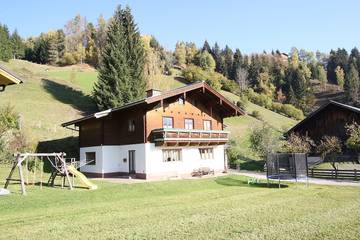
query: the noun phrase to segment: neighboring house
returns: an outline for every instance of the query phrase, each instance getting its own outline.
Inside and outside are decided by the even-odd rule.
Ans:
[[[62,124],[62,126],[68,128],[73,125],[79,131],[80,161],[89,163],[79,169],[90,176],[109,177],[128,175],[143,179],[173,177],[189,175],[196,169],[203,167],[219,172],[224,171],[226,167],[225,145],[228,141],[229,133],[223,130],[223,119],[227,117],[243,115],[243,111],[205,83],[201,82],[162,93],[157,90],[147,90],[147,98],[115,108],[93,114],[89,116]]]
[[[20,78],[10,71],[1,66],[0,67],[0,92],[4,91],[6,87],[6,86],[15,84],[19,84],[23,82]]]
[[[355,107],[337,102],[331,101],[321,107],[313,112],[306,118],[300,122],[287,132],[287,136],[291,133],[297,133],[301,135],[305,135],[309,136],[312,140],[319,141],[324,136],[334,136],[338,137],[341,141],[345,142],[348,137],[346,134],[346,124],[350,124],[354,122],[360,123],[360,108]]]

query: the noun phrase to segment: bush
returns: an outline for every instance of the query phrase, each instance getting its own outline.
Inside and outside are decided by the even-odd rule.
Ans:
[[[272,110],[278,113],[281,113],[282,112],[282,108],[283,104],[278,102],[273,102],[272,105]]]
[[[304,118],[304,114],[303,114],[302,110],[298,109],[297,108],[290,104],[283,104],[281,108],[281,112],[288,116],[297,120],[302,120]]]
[[[12,107],[8,106],[6,107],[0,108],[0,163],[9,162],[10,159],[12,159],[12,154],[16,152],[24,150],[27,146],[26,138],[23,132],[21,132],[19,118],[18,114],[14,111]]]
[[[77,59],[75,58],[74,54],[67,52],[64,54],[64,58],[61,63],[63,65],[72,65],[77,63]]]
[[[347,131],[347,135],[350,137],[346,140],[346,145],[348,148],[357,152],[360,151],[360,125],[357,123],[355,122],[351,124],[347,124],[345,127]]]
[[[235,94],[239,94],[240,88],[239,90],[239,86],[235,81],[227,79],[228,78],[222,78],[221,81],[221,85],[222,85],[221,89],[226,91],[231,92]]]
[[[264,94],[260,94],[253,91],[253,89],[249,89],[247,93],[247,96],[250,101],[256,104],[266,108],[269,109],[271,109],[272,105],[272,99],[266,95]]]
[[[262,117],[259,111],[255,110],[254,110],[250,115],[255,118],[259,120],[262,120]]]
[[[283,146],[283,150],[284,152],[293,153],[310,153],[312,149],[315,145],[313,140],[307,136],[302,136],[298,134],[294,133],[291,133],[289,137],[287,139]]]
[[[192,83],[195,82],[204,81],[212,87],[217,90],[221,90],[222,84],[223,79],[227,79],[224,76],[216,72],[212,71],[206,71],[199,67],[194,65],[191,65],[182,70],[182,74],[184,78],[188,81]]]

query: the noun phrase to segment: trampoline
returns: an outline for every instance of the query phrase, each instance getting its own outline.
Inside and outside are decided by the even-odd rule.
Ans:
[[[280,180],[295,180],[296,182],[300,179],[308,179],[307,155],[303,153],[273,153],[267,155],[266,165],[267,173],[267,180],[278,180],[280,185]]]

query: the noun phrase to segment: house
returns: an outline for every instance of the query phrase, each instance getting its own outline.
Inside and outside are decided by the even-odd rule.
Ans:
[[[347,138],[345,125],[355,122],[360,123],[360,108],[355,107],[337,102],[331,101],[322,106],[300,122],[288,131],[287,134],[296,133],[309,136],[313,140],[318,142],[324,136],[335,136],[344,142]]]
[[[6,87],[6,86],[15,84],[19,84],[23,82],[20,78],[10,71],[1,66],[0,67],[0,92],[4,91]]]
[[[80,161],[87,164],[79,169],[86,174],[95,177],[110,177],[126,175],[144,179],[176,177],[189,175],[196,169],[204,167],[218,172],[225,171],[226,165],[225,146],[229,138],[229,133],[224,130],[223,119],[227,117],[243,115],[243,111],[204,82],[189,85],[162,93],[161,91],[152,89],[147,91],[147,98],[127,104],[123,106],[96,113],[85,117],[62,124],[63,127],[79,130]]]

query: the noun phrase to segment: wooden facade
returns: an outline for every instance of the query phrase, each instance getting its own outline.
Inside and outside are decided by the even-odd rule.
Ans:
[[[153,131],[163,128],[163,117],[169,117],[173,119],[173,129],[185,129],[185,119],[193,119],[193,130],[204,130],[204,121],[211,121],[211,131],[219,131],[223,130],[223,118],[231,116],[235,116],[244,114],[244,112],[207,85],[206,83],[198,83],[153,96],[147,98],[120,108],[114,109],[100,117],[95,114],[63,124],[62,126],[67,127],[74,124],[79,130],[79,143],[80,147],[86,147],[106,145],[121,145],[153,142]],[[129,125],[133,124],[133,130]],[[209,135],[210,137],[216,135]]]
[[[288,134],[293,133],[297,133],[301,135],[306,135],[316,141],[320,141],[323,136],[335,136],[344,142],[347,138],[345,126],[354,122],[360,123],[360,109],[347,105],[332,101],[319,108],[305,119],[288,131]]]

